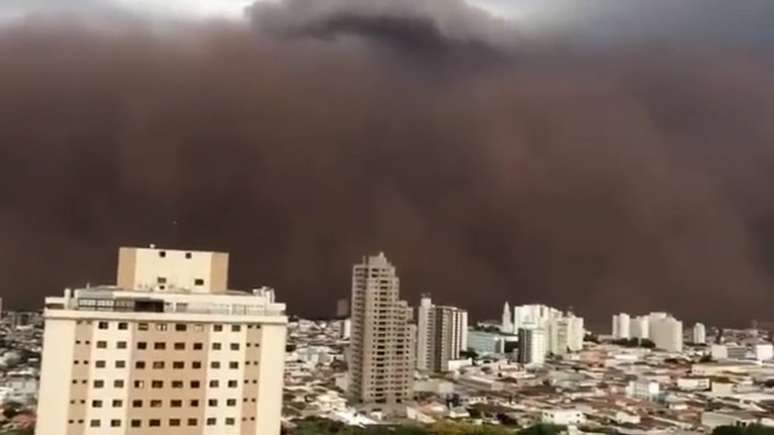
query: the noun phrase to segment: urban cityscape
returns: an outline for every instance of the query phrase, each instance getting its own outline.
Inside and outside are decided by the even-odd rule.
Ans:
[[[581,315],[540,304],[515,305],[505,300],[500,320],[470,319],[464,307],[440,305],[426,293],[415,307],[400,298],[399,270],[384,253],[364,256],[351,270],[351,298],[332,301],[330,319],[301,319],[280,301],[282,292],[266,287],[240,292],[229,287],[229,253],[150,248],[123,247],[118,251],[115,284],[64,289],[61,296],[46,297],[42,312],[3,312],[0,370],[1,433],[15,434],[313,434],[340,433],[561,434],[601,433],[636,434],[769,433],[774,429],[774,323],[758,323],[743,329],[725,329],[699,323],[688,325],[666,312],[613,314],[608,331],[588,331]]]
[[[0,435],[774,435],[774,0],[0,0]]]

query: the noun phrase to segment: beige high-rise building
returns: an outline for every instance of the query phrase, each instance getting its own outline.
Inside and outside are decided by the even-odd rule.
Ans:
[[[405,301],[399,300],[399,281],[395,268],[381,252],[379,255],[366,257],[353,268],[351,304],[352,328],[349,368],[350,372],[349,393],[352,399],[359,403],[372,404],[399,404],[411,399],[413,394],[415,335],[416,328],[410,324],[412,317],[412,310]]]
[[[36,435],[275,435],[280,433],[284,359],[287,321],[284,304],[275,302],[273,290],[266,288],[245,292],[227,290],[228,254],[221,253],[135,248],[120,248],[117,285],[66,290],[63,297],[46,297],[44,342]]]
[[[416,362],[419,370],[439,372],[448,370],[448,361],[460,359],[460,352],[467,350],[467,331],[468,317],[466,311],[455,307],[433,305],[431,298],[424,295],[421,300],[417,315],[418,325]]]

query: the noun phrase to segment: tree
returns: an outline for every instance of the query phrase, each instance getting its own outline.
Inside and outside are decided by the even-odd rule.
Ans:
[[[546,424],[537,424],[519,432],[519,435],[557,435],[561,433],[564,428],[561,426]]]

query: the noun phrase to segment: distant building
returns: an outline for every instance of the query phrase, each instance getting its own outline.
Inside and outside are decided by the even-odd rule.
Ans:
[[[640,379],[638,380],[630,381],[626,389],[626,394],[631,397],[646,400],[654,400],[660,395],[660,386],[658,382],[646,379]]]
[[[579,425],[585,423],[586,417],[582,411],[574,409],[555,409],[551,410],[545,410],[541,412],[541,423],[560,426]]]
[[[501,327],[501,332],[509,334],[513,334],[515,333],[514,329],[513,320],[511,309],[509,303],[505,302],[503,309]]]
[[[701,323],[696,323],[693,328],[692,335],[692,340],[694,344],[706,344],[706,330],[705,326]]]
[[[513,335],[506,335],[498,333],[487,332],[483,331],[469,330],[467,336],[467,349],[475,352],[479,354],[490,354],[488,353],[501,354],[508,353],[511,347],[516,348],[518,341],[518,337]]]
[[[45,302],[45,327],[36,433],[40,435],[123,434],[136,433],[164,435],[183,432],[187,435],[228,433],[276,435],[280,434],[286,326],[285,305],[275,302],[274,290],[264,288],[250,293],[227,290],[228,254],[139,248],[120,248],[117,286],[93,287],[65,291],[63,297],[48,297]]]
[[[625,313],[619,313],[621,314],[614,315],[612,321],[612,334],[614,339],[627,339],[631,338],[630,327],[630,316]]]
[[[548,326],[547,348],[549,353],[561,356],[571,352],[577,352],[583,349],[583,341],[585,333],[583,318],[577,317],[571,314],[567,315],[569,316],[554,318],[547,322]]]
[[[769,360],[774,359],[774,344],[766,343],[753,344],[753,353],[756,360],[761,361],[765,361]]]
[[[339,318],[342,318],[350,316],[350,311],[349,306],[350,302],[348,298],[344,298],[337,300],[336,316]]]
[[[649,339],[650,337],[649,333],[650,329],[649,324],[649,316],[637,316],[637,317],[630,319],[630,334],[631,338],[642,339]]]
[[[423,296],[418,311],[418,326],[416,362],[418,369],[437,372],[448,370],[448,361],[460,359],[460,352],[467,348],[467,332],[468,316],[466,311],[455,307],[433,305],[430,296]]]
[[[416,329],[410,322],[412,318],[412,311],[406,302],[399,299],[399,280],[395,268],[381,252],[380,255],[365,257],[362,263],[353,266],[351,307],[352,317],[352,337],[350,347],[350,371],[349,394],[354,401],[367,404],[399,404],[411,399],[413,394],[415,339]]]
[[[683,324],[670,315],[665,313],[651,313],[649,317],[650,332],[649,330],[650,339],[655,343],[656,348],[671,352],[681,352],[683,348]]]
[[[345,339],[350,339],[351,337],[352,325],[351,319],[347,318],[339,321],[340,323],[340,338]]]
[[[528,365],[542,365],[545,361],[545,357],[547,352],[546,345],[547,341],[545,332],[542,328],[532,327],[523,327],[519,329],[519,345],[518,360],[521,364]]]

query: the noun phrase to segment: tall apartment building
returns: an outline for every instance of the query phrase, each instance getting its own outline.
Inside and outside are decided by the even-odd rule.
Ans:
[[[692,333],[692,342],[695,344],[706,344],[706,328],[704,324],[700,323],[696,323],[693,328]]]
[[[64,290],[64,297],[46,297],[44,342],[36,435],[249,435],[280,434],[280,425],[287,318],[284,313],[285,305],[274,301],[274,290],[265,288],[248,292],[227,290],[228,254],[143,248],[120,248],[117,285]]]
[[[518,361],[525,365],[542,365],[545,361],[546,351],[547,353],[546,345],[547,341],[544,329],[535,327],[521,327],[518,332],[519,344]]]
[[[466,311],[455,307],[433,305],[431,298],[423,295],[418,311],[418,325],[416,361],[418,369],[437,372],[448,370],[448,361],[459,359],[461,351],[467,349],[467,334],[468,316]]]
[[[612,334],[614,339],[627,339],[631,338],[631,334],[630,327],[631,320],[629,315],[625,313],[619,313],[621,314],[614,315],[612,321]]]
[[[412,310],[405,301],[399,300],[399,280],[395,268],[381,252],[379,255],[364,257],[363,262],[353,267],[351,304],[352,332],[350,347],[350,372],[349,393],[352,399],[358,402],[368,404],[399,404],[411,399],[413,394],[414,362],[416,327],[410,323],[412,319]]]
[[[683,346],[683,327],[682,323],[667,313],[651,313],[649,316],[649,332],[650,338],[654,343],[656,348],[672,352],[682,352]]]
[[[554,355],[562,356],[570,352],[577,352],[583,349],[583,341],[585,333],[583,318],[575,316],[571,313],[566,316],[553,318],[547,322],[547,351]]]
[[[643,339],[649,339],[650,337],[649,333],[650,329],[649,318],[648,316],[638,316],[630,319],[630,338]]]

